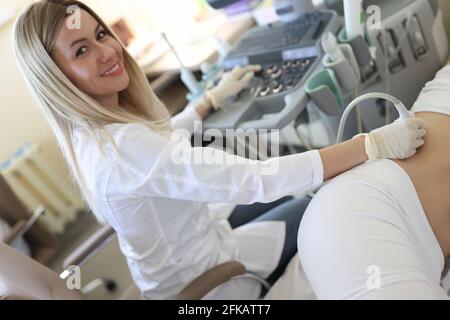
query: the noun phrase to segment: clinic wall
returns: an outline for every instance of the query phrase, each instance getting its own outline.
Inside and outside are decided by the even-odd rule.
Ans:
[[[167,34],[171,41],[182,42],[186,39],[191,39],[193,33],[199,33],[195,16],[199,13],[199,8],[206,8],[202,6],[199,7],[199,3],[205,2],[207,0],[168,0],[164,1],[158,0],[130,0],[126,1],[120,0],[80,0],[95,11],[108,23],[112,23],[120,18],[124,18],[129,25],[134,34],[141,38],[151,38],[163,31]],[[217,14],[220,12],[206,7],[207,12],[211,14]]]

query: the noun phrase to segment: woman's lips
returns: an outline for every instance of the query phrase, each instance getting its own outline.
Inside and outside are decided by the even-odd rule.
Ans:
[[[123,73],[123,69],[119,61],[117,61],[111,68],[102,74],[102,77],[112,77],[117,76]]]

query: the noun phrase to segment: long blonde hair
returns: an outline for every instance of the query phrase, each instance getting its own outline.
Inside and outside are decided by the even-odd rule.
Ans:
[[[102,215],[96,208],[95,201],[87,186],[86,181],[79,167],[74,149],[73,135],[75,128],[82,128],[95,138],[94,129],[102,131],[102,126],[113,123],[141,123],[163,135],[168,136],[172,129],[170,125],[170,114],[152,90],[145,75],[137,63],[122,45],[125,67],[129,75],[130,82],[127,88],[119,93],[119,105],[127,108],[116,109],[106,108],[76,87],[56,65],[50,55],[55,45],[57,35],[66,17],[70,15],[68,8],[75,5],[91,14],[105,29],[110,35],[120,42],[118,38],[108,26],[94,11],[84,4],[78,1],[56,0],[42,0],[30,5],[18,18],[15,24],[13,34],[13,45],[15,55],[28,87],[44,114],[55,134],[59,145],[82,195],[99,221],[104,222]]]

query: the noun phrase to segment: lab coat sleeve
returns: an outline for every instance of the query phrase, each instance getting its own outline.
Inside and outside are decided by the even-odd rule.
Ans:
[[[207,202],[222,202],[238,204],[247,204],[257,202],[270,202],[286,195],[302,193],[314,188],[323,183],[323,167],[319,152],[315,151],[274,158],[264,161],[250,160],[213,148],[191,147],[189,140],[175,135],[170,139],[164,138],[145,126],[136,124],[124,126],[117,136],[117,144],[120,152],[122,167],[115,170],[122,173],[124,183],[123,187],[125,191],[135,195],[170,198],[174,199]],[[123,168],[128,172],[123,174]]]
[[[174,129],[186,129],[192,134],[194,130],[194,125],[196,121],[201,121],[202,119],[195,109],[194,105],[188,105],[183,111],[177,114],[171,118],[171,124]]]

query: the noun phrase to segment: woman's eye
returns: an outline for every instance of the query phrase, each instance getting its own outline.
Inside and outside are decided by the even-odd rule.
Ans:
[[[78,57],[79,57],[84,54],[86,53],[87,49],[87,48],[88,47],[85,46],[81,47],[81,48],[77,50],[76,55]]]
[[[100,40],[106,37],[107,35],[105,31],[99,31],[99,33],[97,35],[97,40]]]

